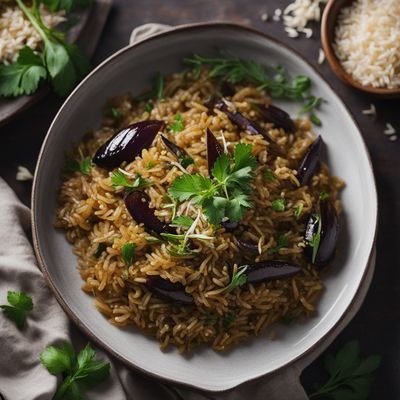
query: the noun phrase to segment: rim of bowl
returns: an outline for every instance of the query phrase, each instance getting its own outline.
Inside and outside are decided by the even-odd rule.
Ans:
[[[251,27],[241,24],[222,21],[184,24],[175,26],[168,30],[151,36],[136,43],[127,45],[114,53],[102,62],[82,80],[63,103],[53,120],[47,132],[40,151],[35,169],[31,199],[31,212],[33,245],[39,267],[42,272],[47,283],[63,310],[79,329],[95,343],[107,352],[130,368],[167,383],[172,383],[180,386],[211,393],[224,392],[232,389],[246,382],[255,381],[268,375],[274,375],[291,366],[317,348],[324,340],[332,332],[341,324],[350,308],[354,305],[356,297],[366,280],[367,272],[373,267],[370,262],[376,240],[378,217],[378,200],[372,164],[368,150],[358,125],[350,111],[341,98],[315,67],[304,58],[296,51],[279,40]],[[329,330],[300,355],[294,357],[285,364],[273,370],[250,379],[243,380],[232,386],[219,390],[205,389],[196,385],[165,377],[144,369],[117,352],[93,333],[78,317],[71,309],[68,303],[64,300],[60,291],[53,281],[40,250],[38,229],[35,214],[37,206],[36,200],[38,188],[38,173],[44,158],[44,154],[50,132],[55,122],[72,96],[80,90],[81,86],[107,64],[133,47],[145,45],[156,38],[190,30],[200,30],[210,28],[229,28],[252,33],[281,46],[304,61],[329,87],[336,95],[357,128],[372,174],[373,192],[374,202],[376,206],[375,211],[373,239],[369,251],[367,263],[363,267],[363,274],[351,300],[343,313]]]
[[[336,0],[329,0],[324,9],[323,12],[321,24],[321,38],[322,46],[331,69],[338,78],[348,85],[353,87],[358,90],[373,96],[387,99],[400,97],[400,88],[389,88],[375,87],[368,85],[363,85],[352,77],[350,73],[346,72],[336,55],[333,46],[329,33],[331,26],[333,30],[337,20],[338,14],[343,7],[346,6],[345,2],[339,6],[337,12],[333,13]],[[350,2],[355,0],[349,0]]]

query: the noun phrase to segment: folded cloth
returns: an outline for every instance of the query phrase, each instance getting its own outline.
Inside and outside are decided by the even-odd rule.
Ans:
[[[0,304],[6,304],[7,291],[23,291],[32,297],[34,305],[22,330],[18,330],[13,322],[8,319],[0,311],[0,392],[4,400],[51,400],[57,388],[57,377],[50,375],[40,362],[39,357],[42,351],[48,346],[71,342],[77,351],[83,348],[87,342],[85,336],[72,325],[47,286],[39,269],[30,243],[27,237],[30,227],[30,210],[18,200],[15,194],[0,177]],[[108,400],[122,400],[126,399],[145,400],[208,400],[212,399],[229,400],[238,400],[250,395],[253,400],[263,399],[274,400],[289,398],[293,400],[306,399],[305,393],[296,383],[295,375],[288,370],[280,374],[279,379],[267,378],[244,385],[237,389],[224,393],[215,394],[203,393],[187,389],[174,387],[148,377],[136,371],[132,371],[103,352],[96,348],[97,357],[111,363],[111,374],[109,378],[85,395],[85,399]]]

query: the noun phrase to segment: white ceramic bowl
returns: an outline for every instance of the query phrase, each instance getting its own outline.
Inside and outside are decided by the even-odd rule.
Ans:
[[[58,300],[69,315],[90,337],[129,365],[161,378],[212,391],[226,390],[247,381],[283,368],[313,349],[342,319],[360,287],[366,271],[375,236],[377,213],[377,200],[374,179],[366,148],[355,122],[342,102],[332,89],[310,65],[296,53],[272,39],[251,29],[235,25],[221,23],[217,24],[202,24],[179,27],[121,50],[102,63],[82,82],[66,101],[53,121],[43,145],[36,170],[33,194],[34,241],[37,255],[43,271]],[[286,66],[291,74],[305,74],[312,78],[313,92],[327,100],[318,113],[324,125],[316,131],[322,135],[326,145],[328,162],[334,173],[342,177],[348,184],[342,195],[344,212],[338,249],[334,264],[324,278],[326,286],[318,306],[318,314],[303,323],[277,327],[278,339],[270,341],[264,337],[255,338],[227,353],[217,353],[209,349],[202,349],[188,357],[180,355],[174,350],[162,354],[156,341],[133,329],[120,329],[112,325],[95,309],[92,298],[81,291],[81,279],[77,270],[77,261],[62,232],[54,230],[56,195],[60,183],[59,172],[64,165],[64,151],[80,140],[85,131],[100,124],[101,111],[108,97],[131,91],[136,94],[147,86],[155,71],[160,70],[163,74],[182,70],[181,59],[190,54],[214,54],[218,48],[242,58],[266,64],[280,64]],[[299,104],[279,102],[282,107],[293,114]]]

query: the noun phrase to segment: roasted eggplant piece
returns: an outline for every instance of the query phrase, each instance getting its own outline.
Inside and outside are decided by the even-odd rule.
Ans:
[[[267,106],[256,104],[256,108],[264,119],[268,122],[273,123],[276,127],[284,129],[287,132],[291,133],[295,132],[296,128],[293,120],[291,119],[289,114],[283,110],[271,104]]]
[[[312,143],[305,155],[303,159],[297,172],[297,178],[302,186],[307,185],[310,181],[313,175],[316,173],[320,166],[320,162],[323,142],[321,136],[318,136],[316,140]]]
[[[193,160],[191,156],[183,149],[168,139],[163,135],[161,135],[161,138],[168,150],[176,156],[180,164],[185,168],[189,165],[193,163]]]
[[[301,268],[294,264],[289,263],[285,261],[263,261],[251,264],[246,265],[247,267],[245,272],[247,279],[247,283],[252,283],[263,282],[277,279],[290,277],[300,272]]]
[[[239,225],[239,222],[235,221],[226,220],[228,221],[221,222],[221,226],[228,232],[232,232],[232,231],[236,230]]]
[[[239,112],[237,111],[230,111],[228,103],[223,99],[221,99],[215,103],[214,107],[225,113],[231,121],[244,130],[246,130],[249,134],[254,135],[259,134],[263,136],[270,144],[272,150],[279,154],[284,154],[282,149],[277,145],[269,134],[260,126],[256,122],[252,121]]]
[[[169,300],[179,302],[185,304],[193,304],[194,302],[193,297],[185,291],[185,287],[179,282],[174,283],[168,280],[162,278],[158,276],[154,276],[146,278],[146,285],[148,289],[154,293],[163,297]]]
[[[215,162],[220,155],[223,154],[223,150],[212,132],[207,128],[206,139],[207,156],[208,170],[211,177],[212,173],[212,170]]]
[[[175,234],[177,233],[175,229],[157,218],[154,213],[154,210],[149,207],[149,198],[144,192],[138,191],[132,191],[126,195],[125,200],[125,205],[127,209],[132,217],[138,224],[143,223],[145,228],[154,232],[158,234],[165,233],[170,233]]]
[[[340,225],[338,216],[332,202],[327,199],[323,200],[320,200],[318,210],[310,215],[308,222],[306,226],[305,237],[306,244],[305,251],[306,256],[310,259],[313,264],[321,267],[328,263],[332,258],[334,254],[339,234]]]
[[[119,167],[122,162],[130,162],[134,160],[136,156],[141,154],[142,150],[148,148],[152,143],[158,132],[164,128],[165,124],[163,121],[155,120],[148,120],[135,123],[119,131],[99,148],[93,158],[93,162],[100,167],[110,170],[114,168]]]

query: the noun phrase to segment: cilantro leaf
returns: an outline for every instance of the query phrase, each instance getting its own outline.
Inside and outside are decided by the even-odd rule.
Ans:
[[[321,238],[321,234],[322,224],[321,217],[320,215],[316,215],[316,223],[318,224],[317,231],[318,232],[313,233],[311,240],[309,244],[312,248],[312,263],[316,263],[315,262],[319,247]]]
[[[252,207],[252,204],[250,200],[248,195],[244,194],[239,191],[235,191],[233,194],[233,198],[227,203],[226,210],[226,215],[231,222],[235,222],[239,221],[243,218],[245,213],[248,209]]]
[[[22,329],[25,323],[27,314],[33,309],[33,305],[32,298],[23,292],[12,291],[8,291],[7,296],[7,300],[10,305],[0,305],[6,317],[11,320],[14,321],[18,329]]]
[[[236,313],[233,311],[229,311],[225,316],[223,320],[223,326],[225,329],[229,329],[233,324],[236,318]]]
[[[124,261],[127,267],[131,265],[132,263],[133,258],[137,245],[134,243],[127,243],[123,245],[121,249],[121,254]]]
[[[281,212],[285,211],[286,205],[286,200],[282,198],[279,198],[272,201],[272,207],[275,212]]]
[[[214,225],[219,225],[222,221],[225,215],[225,210],[229,202],[226,198],[218,196],[214,196],[213,198],[206,199],[203,203],[203,211],[207,218],[210,223]]]
[[[215,162],[212,169],[212,173],[213,177],[219,181],[220,183],[224,183],[230,173],[230,161],[228,156],[225,152],[224,154],[220,155]]]
[[[99,360],[95,359],[96,354],[89,344],[76,356],[75,351],[69,343],[58,347],[52,346],[47,347],[40,355],[41,362],[51,374],[56,375],[62,373],[64,379],[58,388],[52,400],[61,400],[65,398],[72,399],[83,399],[83,390],[88,389],[102,382],[109,376],[110,364]]]
[[[174,199],[181,201],[185,201],[191,198],[195,197],[197,201],[201,201],[204,198],[211,197],[215,193],[215,189],[211,180],[210,179],[199,174],[184,174],[176,179],[168,191],[169,195]]]
[[[173,219],[172,224],[170,224],[170,226],[174,226],[189,227],[193,224],[194,220],[191,217],[187,216],[180,216]]]
[[[252,154],[252,145],[240,143],[235,146],[234,153],[234,166],[233,171],[237,171],[246,167],[250,167],[251,170],[254,170],[257,165],[256,158]]]
[[[32,49],[25,45],[20,51],[16,62],[9,65],[0,65],[0,96],[5,97],[16,97],[24,94],[28,95],[34,93],[38,88],[41,81],[47,79],[47,72],[42,60],[41,57],[34,53]]]
[[[300,203],[299,205],[295,207],[294,214],[294,215],[297,221],[300,217],[304,206],[304,203]]]
[[[120,109],[115,107],[111,107],[107,112],[107,116],[113,118],[119,119],[123,117],[123,114]]]
[[[83,153],[80,148],[79,151],[79,159],[73,160],[67,160],[66,165],[66,170],[70,172],[81,172],[81,173],[86,175],[90,175],[91,170],[92,166],[92,161],[90,157],[84,157]]]
[[[150,101],[146,103],[145,107],[145,111],[149,113],[154,109],[154,106],[152,102]]]
[[[322,191],[319,196],[320,200],[324,201],[325,200],[329,199],[330,197],[329,193],[328,193],[324,191]]]
[[[309,395],[309,399],[328,398],[334,400],[365,400],[368,398],[373,377],[373,372],[380,366],[381,356],[371,356],[364,359],[360,359],[360,348],[358,342],[353,341],[346,344],[337,352],[336,356],[329,354],[326,355],[324,361],[324,368],[330,377],[324,385],[320,385],[317,390]]]
[[[237,271],[233,273],[229,285],[224,288],[224,292],[229,292],[238,287],[242,286],[247,282],[247,278],[246,271],[248,267],[249,266],[242,266],[237,269]]]
[[[268,254],[272,254],[279,253],[279,251],[283,248],[287,248],[289,244],[288,240],[287,239],[284,235],[280,235],[278,238],[277,242],[277,246],[272,248],[268,249]]]
[[[181,114],[176,114],[174,118],[174,123],[169,126],[170,130],[174,133],[176,133],[181,131],[184,129],[184,125],[183,118]]]
[[[268,182],[272,182],[276,180],[277,178],[275,174],[274,174],[272,170],[269,169],[264,172],[264,176],[265,180],[270,181]]]
[[[112,185],[114,188],[119,187],[121,186],[125,188],[129,191],[139,189],[147,186],[151,184],[151,181],[145,179],[138,173],[137,172],[133,181],[131,181],[122,171],[118,170],[111,174],[111,179]]]

